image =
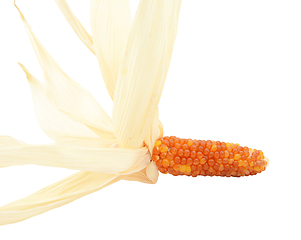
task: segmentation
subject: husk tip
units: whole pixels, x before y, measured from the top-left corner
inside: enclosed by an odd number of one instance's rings
[[[16,0],[14,0],[14,5],[18,11],[23,21],[24,20],[25,20],[24,16],[20,9],[18,7],[16,3]]]

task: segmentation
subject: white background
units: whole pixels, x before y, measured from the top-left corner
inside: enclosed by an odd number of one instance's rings
[[[27,239],[238,239],[301,239],[300,226],[301,221],[300,172],[300,131],[301,27],[301,4],[299,0],[255,0],[251,1],[231,0],[204,0],[200,1],[184,0],[182,4],[177,38],[169,72],[160,104],[160,118],[164,126],[165,135],[232,142],[262,150],[270,159],[270,166],[266,171],[253,177],[235,178],[206,177],[190,178],[160,174],[158,183],[154,185],[122,181],[96,193],[87,196],[72,203],[20,223],[0,227],[0,240]],[[17,11],[13,6],[13,0],[0,2],[0,135],[10,135],[29,143],[48,143],[52,141],[39,129],[36,121],[29,87],[24,73],[16,63],[20,62],[42,80],[42,74]],[[112,103],[105,89],[96,59],[75,35],[53,1],[19,0],[18,4],[39,39],[68,75],[90,91],[106,111],[111,115]],[[75,172],[70,170],[31,166],[0,168],[0,206],[28,195]],[[88,0],[67,1],[85,27],[90,31]],[[131,1],[133,14],[139,1]]]

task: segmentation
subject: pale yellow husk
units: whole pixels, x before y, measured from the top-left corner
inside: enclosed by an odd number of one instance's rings
[[[85,29],[73,13],[65,0],[55,0],[59,8],[73,29],[80,39],[90,50],[94,55],[95,53],[93,41],[93,39],[91,36]]]
[[[91,27],[95,51],[99,64],[100,69],[109,94],[113,100],[117,77],[125,47],[132,24],[130,9],[128,0],[115,0],[107,1],[91,0],[90,9],[91,7]]]
[[[79,170],[102,173],[119,174],[126,174],[139,171],[146,167],[149,163],[151,158],[147,148],[132,149],[124,148],[92,148],[75,146],[75,147],[63,145],[58,143],[45,145],[29,145],[0,148],[0,167],[11,165],[9,166],[17,165],[34,164],[44,166],[68,168],[68,169]],[[131,168],[135,166],[134,170]]]
[[[104,132],[104,134],[108,134],[107,138],[109,137],[114,138],[114,137],[111,131],[111,119],[94,98],[89,91],[85,89],[66,75],[42,45],[37,38],[21,12],[20,13],[24,24],[42,69],[43,69],[44,75],[46,95],[49,102],[73,119],[86,125]]]
[[[25,198],[16,201],[4,206],[0,208],[0,225],[8,224],[18,222],[29,218],[66,204],[86,195],[99,190],[103,188],[120,180],[117,175],[105,174],[100,174],[85,172],[81,172],[74,174],[67,178],[62,180],[39,191]]]
[[[156,115],[158,106],[169,65],[176,34],[178,17],[181,1],[176,0],[154,1],[149,1],[145,0],[140,2],[129,36],[123,59],[118,74],[113,107],[113,130],[116,137],[122,147],[138,148],[142,146],[143,142],[149,133],[149,128],[154,120]]]
[[[48,101],[44,84],[36,79],[22,64],[19,64],[26,74],[31,90],[37,119],[40,127],[49,137],[56,141],[61,142],[70,142],[75,144],[77,143],[80,145],[102,147],[108,147],[113,144],[117,143],[117,139],[111,139],[101,138],[88,127],[82,123],[74,121],[64,113],[56,108],[55,106]]]
[[[24,66],[19,64],[26,74],[31,90],[37,118],[40,127],[56,143],[45,145],[31,145],[7,136],[0,136],[0,168],[18,165],[33,164],[82,170],[70,176],[29,196],[4,206],[0,208],[0,225],[18,222],[29,218],[71,202],[79,198],[103,188],[120,180],[139,181],[145,183],[156,183],[158,179],[158,171],[156,165],[151,160],[152,148],[157,138],[163,135],[163,127],[159,119],[158,105],[168,70],[174,44],[181,1],[177,0],[141,0],[133,24],[131,18],[128,0],[91,0],[91,18],[92,36],[87,32],[68,6],[66,0],[56,0],[57,4],[74,31],[85,45],[96,55],[108,92],[113,100],[113,119],[111,119],[95,100],[89,91],[83,88],[67,76],[41,44],[20,11],[21,17],[44,74],[44,82],[37,80]]]

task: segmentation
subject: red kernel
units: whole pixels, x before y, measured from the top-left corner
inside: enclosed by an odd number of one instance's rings
[[[220,154],[219,153],[217,150],[215,153],[214,151],[214,158],[217,159],[218,159]]]
[[[189,150],[185,150],[184,153],[184,157],[186,157],[186,158],[190,156],[190,151]]]
[[[202,158],[200,161],[200,162],[203,166],[207,161],[207,159],[206,158]]]
[[[158,160],[156,163],[156,164],[158,168],[162,167],[162,160]]]
[[[182,157],[184,154],[184,150],[183,149],[179,149],[177,154],[178,154],[179,157]]]
[[[203,167],[203,170],[207,171],[209,168],[209,166],[206,162]]]
[[[208,156],[207,155],[209,154],[210,150],[207,148],[205,148],[204,151],[204,155]]]
[[[161,153],[160,156],[161,160],[162,159],[166,158],[167,153],[165,152],[166,153]]]
[[[157,155],[153,155],[152,157],[152,161],[156,162],[157,161],[161,158]]]
[[[162,162],[162,166],[166,168],[169,167],[169,161],[166,159],[165,158]]]
[[[217,163],[215,163],[213,168],[217,171],[219,168],[219,164]]]
[[[190,148],[191,151],[197,151],[198,148],[197,147],[194,143]]]
[[[178,163],[177,164],[181,162],[181,158],[177,156],[176,156],[174,160],[176,162],[174,163]]]
[[[186,165],[187,164],[188,165],[192,165],[193,164],[193,160],[190,158],[188,158],[187,161]]]
[[[181,150],[181,144],[179,143],[175,143],[174,147],[179,150],[180,148]]]
[[[166,156],[168,160],[172,160],[174,157],[172,153],[170,152],[168,152]]]
[[[208,163],[211,167],[212,166],[215,164],[215,161],[212,159],[209,159]]]
[[[228,164],[228,158],[224,158],[223,160],[223,164]]]
[[[188,144],[183,144],[182,147],[183,150],[188,150],[189,148]]]
[[[204,151],[204,147],[203,146],[199,146],[198,149],[199,152],[203,153]]]
[[[172,159],[170,162],[169,160],[169,166],[172,167],[176,164],[175,163]]]
[[[193,160],[193,164],[195,165],[199,165],[200,164],[200,160],[196,158]]]
[[[177,149],[176,147],[172,147],[170,150],[170,152],[174,155],[176,155],[178,150]]]
[[[196,151],[191,151],[190,153],[190,157],[193,158],[195,158],[197,154]]]
[[[179,164],[175,164],[173,167],[173,168],[175,171],[179,171],[181,167],[181,165]]]
[[[160,154],[159,147],[154,147],[153,152],[153,154],[158,155]]]

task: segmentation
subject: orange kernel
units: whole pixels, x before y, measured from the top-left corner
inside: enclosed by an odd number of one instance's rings
[[[176,155],[178,150],[177,149],[176,147],[172,147],[170,150],[170,152],[174,155]]]
[[[196,151],[190,151],[190,156],[191,158],[195,158],[197,154]]]
[[[206,158],[202,158],[200,161],[200,162],[203,166],[207,161]]]
[[[216,163],[215,162],[213,159],[210,159],[208,162],[209,165],[212,166]]]
[[[175,143],[174,147],[178,150],[181,149],[181,144],[179,143]]]
[[[222,165],[220,165],[218,170],[221,171],[225,170],[224,169],[224,165],[220,164]]]
[[[185,150],[184,153],[184,157],[186,158],[190,156],[190,151],[189,150]]]
[[[183,150],[188,150],[189,148],[188,144],[183,144],[182,147]]]
[[[217,145],[213,144],[215,145],[212,145],[211,150],[213,152],[217,151]]]
[[[185,164],[189,165],[192,165],[193,164],[193,160],[191,158],[187,158],[187,163]]]
[[[159,146],[159,150],[162,154],[163,153],[168,151],[168,147],[166,145],[162,144]]]
[[[193,145],[193,141],[191,140],[189,140],[188,139],[187,144],[189,147],[189,148]]]
[[[172,153],[170,152],[168,152],[166,156],[168,160],[173,160],[174,157]]]
[[[180,158],[181,157],[184,155],[184,150],[183,149],[179,149],[177,154]]]
[[[163,143],[159,140],[156,141],[154,146],[157,147],[158,147]]]
[[[177,156],[174,158],[175,163],[177,163],[177,164],[181,162],[181,158]]]
[[[186,170],[186,165],[181,165],[180,168],[180,172],[184,173]]]
[[[191,167],[187,165],[186,166],[186,171],[184,172],[189,173],[191,172]]]
[[[176,171],[180,171],[181,165],[179,164],[175,164],[173,167],[174,170]]]
[[[190,148],[191,151],[197,151],[197,149],[198,149],[196,144],[193,144]]]
[[[153,154],[159,155],[160,153],[160,152],[158,147],[154,147],[153,152]]]
[[[156,162],[157,161],[161,158],[157,155],[153,155],[152,157],[152,161]]]
[[[162,167],[162,160],[158,160],[156,163],[156,165],[158,168]]]
[[[169,163],[168,159],[163,159],[162,164],[162,166],[166,168],[169,167]]]
[[[199,165],[200,164],[200,160],[196,158],[193,160],[193,165]]]
[[[200,161],[203,157],[203,153],[201,152],[197,152],[196,158],[197,157]]]

